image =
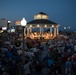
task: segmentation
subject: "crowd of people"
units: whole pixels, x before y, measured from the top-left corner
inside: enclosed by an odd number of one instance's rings
[[[33,40],[35,41],[32,43],[31,42],[31,47],[29,42],[28,44],[28,40],[26,43],[25,41],[25,50],[23,50],[22,45],[20,47],[16,47],[14,43],[14,45],[10,45],[13,43],[11,42],[10,44],[6,45],[5,44],[1,47],[0,48],[0,75],[43,75],[43,71],[44,73],[43,69],[46,68],[47,68],[47,75],[76,75],[76,70],[75,72],[76,68],[76,34],[74,33],[73,33],[69,36],[70,35],[66,35],[67,37],[68,38],[64,38],[60,37],[59,39],[57,38],[52,39],[45,43],[43,43],[37,40]],[[45,49],[46,51],[46,55],[44,55],[43,59],[42,57],[42,53]],[[12,36],[10,41],[14,41],[13,39],[15,38]],[[36,44],[34,45],[33,43],[34,43]],[[10,40],[10,37],[8,37],[9,38]]]
[[[41,43],[36,40],[34,40],[33,44],[34,43],[33,45],[35,46],[31,46],[30,43],[26,43],[29,41],[30,39],[27,41],[26,39],[27,42],[23,42],[25,43],[25,47],[23,51],[23,48],[21,47],[23,47],[21,43],[20,47],[16,47],[15,42],[14,43],[15,39],[15,38],[12,34],[11,36],[7,36],[7,39],[5,40],[3,45],[1,45],[0,50],[0,75],[29,75],[32,71],[33,67],[34,68],[38,69],[36,68],[37,62],[39,65],[40,60],[41,61],[39,56],[41,52],[42,46],[41,48]],[[5,41],[9,40],[8,41],[8,42]],[[17,38],[16,39],[17,41]],[[36,43],[38,44],[35,44]]]
[[[76,34],[72,33],[70,36],[66,35],[67,37],[68,38],[64,38],[60,39],[59,37],[59,41],[56,37],[54,40],[50,40],[48,43],[49,47],[48,48],[48,53],[49,51],[48,55],[49,54],[51,58],[50,59],[51,61],[48,61],[48,64],[51,63],[49,64],[53,66],[50,66],[50,73],[52,74],[48,74],[51,75],[55,75],[54,74],[56,75],[57,75],[58,72],[58,75],[76,75],[76,70],[75,72],[76,68]],[[52,61],[53,59],[53,62],[50,62]],[[55,73],[53,74],[52,73]]]

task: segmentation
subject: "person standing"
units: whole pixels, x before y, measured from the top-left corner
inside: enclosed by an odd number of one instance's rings
[[[73,67],[73,74],[76,75],[76,52],[75,51],[72,57]]]
[[[31,62],[27,61],[25,61],[24,70],[24,75],[30,75],[30,66]]]
[[[69,57],[65,63],[65,74],[71,75],[72,63],[72,61],[70,59]]]
[[[73,62],[73,75],[76,75],[76,62]]]

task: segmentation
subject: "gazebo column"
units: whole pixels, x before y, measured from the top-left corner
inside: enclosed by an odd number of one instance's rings
[[[40,35],[42,32],[42,28],[40,26]]]
[[[32,28],[30,28],[30,34],[32,32]]]
[[[50,27],[50,33],[52,37],[52,27]]]
[[[57,35],[59,35],[59,27],[57,25]]]
[[[42,29],[42,35],[43,37],[44,30],[43,26]]]
[[[42,38],[42,27],[40,27],[40,38]]]
[[[29,28],[27,28],[27,37],[29,37]]]
[[[54,27],[54,37],[56,37],[56,33],[57,35],[56,30],[58,28]]]

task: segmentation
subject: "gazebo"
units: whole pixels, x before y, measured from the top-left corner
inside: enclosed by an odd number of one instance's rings
[[[49,20],[49,16],[45,13],[41,12],[35,15],[34,16],[34,20],[31,21],[27,23],[26,28],[27,26],[27,35],[29,38],[30,34],[31,32],[32,34],[32,28],[39,28],[40,30],[40,34],[39,32],[40,36],[38,37],[44,37],[45,40],[45,36],[43,36],[44,32],[44,28],[50,28],[50,34],[48,35],[55,37],[58,35],[59,35],[59,27],[60,25],[54,22]],[[53,31],[54,29],[54,33]],[[47,34],[46,36],[48,36]]]

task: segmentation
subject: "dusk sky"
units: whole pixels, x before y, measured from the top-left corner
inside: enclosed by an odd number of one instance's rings
[[[12,22],[12,24],[14,24],[14,20],[21,20],[24,16],[27,21],[28,22],[33,20],[34,19],[34,15],[40,13],[38,12],[43,12],[49,15],[49,20],[53,21],[59,24],[60,24],[60,28],[61,30],[65,28],[63,27],[69,27],[70,25],[70,30],[76,30],[76,0],[0,0],[0,18],[5,18],[7,20],[11,20]]]

